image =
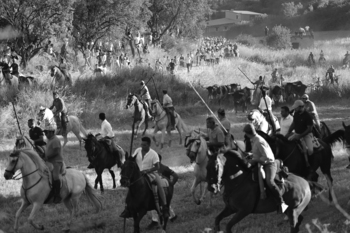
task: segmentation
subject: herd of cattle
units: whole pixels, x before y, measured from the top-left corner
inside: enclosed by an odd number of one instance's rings
[[[233,100],[235,111],[237,112],[240,105],[244,113],[247,109],[248,105],[258,105],[260,101],[261,97],[261,93],[260,88],[251,88],[247,87],[241,88],[241,84],[233,83],[232,84],[219,86],[215,84],[206,88],[208,92],[208,97],[209,101],[217,100],[220,104],[224,102],[231,103]],[[286,82],[281,85],[276,85],[270,88],[266,86],[263,86],[264,89],[268,91],[269,95],[273,100],[276,106],[277,104],[283,102],[291,102],[296,99],[301,97],[305,93],[307,86],[300,81],[293,82]]]

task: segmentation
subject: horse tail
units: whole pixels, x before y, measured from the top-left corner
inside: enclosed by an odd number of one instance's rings
[[[82,122],[80,121],[79,121],[79,131],[85,136],[83,137],[87,137],[87,133],[85,128],[82,126]]]
[[[92,186],[89,182],[86,176],[87,175],[84,175],[86,183],[85,192],[85,193],[89,200],[94,206],[96,209],[96,213],[99,213],[102,208],[102,203],[99,198],[102,195],[99,195],[95,189],[94,190]]]
[[[345,132],[344,130],[338,130],[336,131],[323,139],[321,140],[331,147],[333,147],[336,142],[342,142],[344,140],[344,136]]]

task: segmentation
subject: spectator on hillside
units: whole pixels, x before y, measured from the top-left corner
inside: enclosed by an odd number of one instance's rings
[[[192,59],[190,55],[191,54],[187,54],[187,58],[186,62],[188,62],[186,64],[188,73],[189,73],[192,65]]]
[[[269,32],[269,29],[266,25],[265,30],[265,36],[268,36]]]

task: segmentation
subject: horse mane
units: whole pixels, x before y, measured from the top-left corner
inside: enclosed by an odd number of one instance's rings
[[[16,154],[17,152],[19,156],[21,151],[23,153],[26,155],[36,164],[37,168],[40,172],[42,175],[47,174],[48,174],[49,170],[45,162],[34,150],[30,149],[24,149],[16,151]]]
[[[330,129],[329,128],[325,122],[322,121],[320,122],[322,126],[323,124],[323,126],[326,130],[328,135],[332,134],[331,133]]]
[[[259,135],[265,139],[269,145],[273,144],[274,142],[274,141],[269,135],[262,131],[258,130],[256,131],[258,135]],[[285,137],[283,135],[279,135],[281,136]],[[278,135],[277,133],[276,137]]]
[[[275,136],[277,140],[278,139],[284,143],[287,144],[291,143],[293,141],[289,141],[288,138],[287,139],[284,135],[280,134],[276,134]]]
[[[235,159],[238,163],[239,166],[245,171],[250,171],[250,169],[249,169],[247,164],[246,163],[242,158],[241,155],[236,151],[230,150],[226,152],[225,152],[224,156],[229,160],[230,159]],[[225,166],[227,164],[226,162]]]

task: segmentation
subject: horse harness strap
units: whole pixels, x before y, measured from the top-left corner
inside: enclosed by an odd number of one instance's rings
[[[298,146],[299,145],[295,145],[295,147],[293,149],[285,159],[281,161],[283,162],[287,161],[294,152]]]
[[[228,177],[232,180],[243,174],[242,170],[239,170],[238,172],[233,175],[232,175]]]
[[[30,203],[30,202],[27,196],[27,191],[34,187],[42,180],[42,176],[40,176],[40,179],[33,185],[28,188],[24,188],[23,184],[22,187],[23,191],[24,189],[24,194],[27,201]]]

